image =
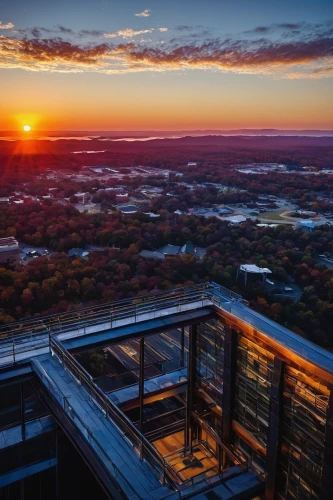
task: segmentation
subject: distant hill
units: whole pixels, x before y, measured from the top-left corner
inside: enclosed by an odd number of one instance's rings
[[[182,146],[210,146],[233,147],[258,148],[258,149],[270,147],[278,148],[285,147],[313,146],[316,147],[333,147],[333,135],[328,137],[324,136],[320,137],[316,136],[227,136],[209,135],[207,136],[189,136],[178,138],[155,139],[144,143],[137,142],[134,144],[145,144],[145,146]]]
[[[135,131],[126,131],[118,130],[108,131],[106,130],[94,131],[33,131],[29,134],[36,137],[41,136],[48,136],[52,137],[61,136],[65,137],[72,136],[87,136],[96,137],[96,136],[117,138],[154,137],[159,137],[192,136],[191,137],[216,135],[221,136],[301,136],[310,137],[315,136],[324,137],[333,137],[333,130],[319,130],[317,129],[303,130],[258,129],[214,129],[202,130],[198,129],[196,130],[173,130],[165,131],[157,130]],[[22,132],[14,131],[0,131],[0,137],[18,137],[22,136]]]

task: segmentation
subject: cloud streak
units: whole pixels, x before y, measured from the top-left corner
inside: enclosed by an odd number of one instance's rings
[[[105,33],[104,36],[106,38],[118,38],[116,37],[130,38],[141,35],[154,32],[153,31],[153,29],[137,30],[137,31],[130,28],[125,29],[121,30],[113,33]]]
[[[104,33],[104,37],[107,38],[119,38],[117,37],[129,38],[154,32],[155,31],[163,32],[167,32],[169,28],[163,27],[159,28],[153,28],[141,30],[135,30],[131,28],[127,28],[113,33]]]
[[[138,13],[135,14],[136,17],[149,17],[151,14],[151,10],[149,9],[147,9],[142,12]]]
[[[20,40],[8,37],[0,36],[0,67],[30,69],[28,70],[65,71],[76,71],[81,67],[95,67],[96,69],[103,66],[103,59],[109,51],[109,46],[106,44],[100,44],[92,46],[80,46],[64,40],[60,38],[50,39],[24,39]]]
[[[8,30],[14,28],[14,24],[10,22],[6,24],[2,24],[2,21],[0,21],[0,30]]]
[[[124,29],[114,33],[104,34],[104,43],[83,44],[63,39],[67,35],[73,35],[65,29],[61,36],[43,39],[36,37],[30,39],[25,35],[21,38],[0,35],[0,68],[20,68],[35,71],[79,72],[88,71],[96,71],[108,74],[117,74],[133,72],[162,72],[178,70],[202,70],[274,76],[288,78],[320,78],[333,76],[333,36],[328,25],[321,27],[316,24],[312,34],[307,30],[293,39],[287,38],[271,39],[262,32],[260,38],[234,39],[209,38],[199,41],[195,38],[186,42],[172,38],[162,46],[152,42],[148,46],[133,42],[133,37],[157,31],[164,32],[168,28],[154,28],[143,30]],[[122,37],[129,40],[125,44],[107,40]],[[293,30],[296,25],[289,24],[279,28]]]

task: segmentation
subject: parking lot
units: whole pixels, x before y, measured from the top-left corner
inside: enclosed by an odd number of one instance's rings
[[[41,256],[49,256],[54,253],[54,252],[45,247],[34,247],[23,244],[20,243],[19,246],[21,250],[21,259],[25,262]]]

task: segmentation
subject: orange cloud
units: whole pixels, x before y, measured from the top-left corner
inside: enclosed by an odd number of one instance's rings
[[[187,43],[174,39],[163,45],[163,47],[153,44],[147,47],[133,42],[122,44],[105,43],[84,45],[65,40],[60,37],[42,39],[38,38],[17,38],[0,35],[0,68],[20,68],[38,71],[78,72],[87,71],[97,71],[109,74],[150,71],[165,71],[194,69],[241,73],[272,75],[291,78],[320,78],[331,76],[333,72],[333,39],[329,32],[320,35],[316,32],[311,39],[309,35],[293,40],[270,40],[266,38],[255,40],[211,39],[201,42],[194,40]],[[167,28],[139,30],[126,29],[110,34],[104,34],[105,39],[120,36],[127,38],[155,31],[165,32]]]
[[[163,27],[159,28],[153,28],[141,30],[135,30],[131,28],[126,28],[113,33],[104,33],[104,37],[107,38],[118,38],[116,37],[130,38],[141,35],[151,33],[155,31],[163,32],[167,32],[169,28]]]
[[[14,24],[10,22],[6,24],[2,24],[1,20],[0,23],[0,30],[6,30],[14,28]]]

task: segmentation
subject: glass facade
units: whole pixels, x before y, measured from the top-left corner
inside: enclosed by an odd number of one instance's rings
[[[225,332],[223,324],[217,319],[213,319],[204,323],[200,323],[197,327],[197,337],[195,367],[196,369],[196,386],[197,390],[193,409],[197,417],[196,421],[197,425],[196,432],[199,439],[205,442],[206,447],[211,450],[215,457],[219,457],[220,449],[216,441],[221,440],[222,432],[222,407],[223,401],[224,347]]]
[[[253,314],[240,299],[230,294],[226,306],[214,300],[210,309],[204,307],[204,295],[199,298],[203,312],[178,309],[171,323],[155,318],[146,329],[145,321],[132,331],[128,327],[115,332],[103,331],[102,336],[70,340],[70,346],[76,345],[76,351],[72,353],[50,336],[52,351],[55,357],[45,361],[46,368],[51,365],[50,378],[55,374],[54,365],[60,360],[76,382],[88,391],[96,412],[100,411],[117,426],[123,437],[146,464],[157,476],[161,482],[179,490],[206,482],[227,480],[229,468],[231,474],[248,472],[256,478],[259,494],[270,500],[333,499],[332,442],[333,393],[333,357],[283,329],[267,320],[262,321],[257,313]],[[9,435],[14,431],[24,436],[24,424],[50,414],[43,399],[48,389],[53,395],[52,386],[35,363],[34,368],[45,385],[41,391],[40,381],[33,374],[8,382],[5,377],[0,393],[0,431]],[[49,446],[45,434],[0,451],[2,474],[51,457],[68,457],[59,428]],[[84,423],[65,395],[67,416]],[[172,291],[170,302],[173,312],[178,299]],[[0,490],[0,498],[7,498],[8,490]],[[85,437],[92,435],[84,425]],[[42,477],[38,486],[42,490],[44,482]],[[141,472],[136,466],[131,473]],[[16,491],[14,482],[10,489]],[[197,308],[197,300],[192,307]]]
[[[37,389],[38,385],[37,380],[27,380],[21,383],[16,383],[0,388],[0,430],[1,430],[21,424],[22,417],[21,410],[21,396],[24,400],[24,418],[25,422],[33,420],[49,414],[49,411],[40,396]]]
[[[275,355],[267,347],[250,340],[242,333],[233,332],[236,347],[234,368],[235,372],[232,395],[232,419],[234,423],[232,447],[234,454],[250,464],[262,477],[268,473],[267,460],[269,425],[278,425],[277,434],[279,438],[277,460],[277,479],[275,490],[281,498],[298,500],[307,499],[320,499],[324,458],[326,417],[330,393],[328,387],[309,374],[302,372],[288,365],[288,361],[283,365],[281,382],[280,419],[270,421],[271,402]],[[198,325],[196,352],[196,386],[198,390],[194,410],[198,416],[201,427],[201,437],[207,439],[204,429],[209,427],[217,438],[222,439],[223,387],[225,354],[225,327],[220,319],[214,319]],[[237,429],[236,424],[242,426]]]
[[[222,404],[223,385],[224,345],[224,337],[225,333],[223,324],[218,320],[214,319],[198,325],[197,347],[196,374],[198,386],[206,392],[220,408]]]
[[[269,422],[269,412],[271,381],[272,381],[274,357],[272,353],[257,345],[247,339],[241,335],[237,336],[237,361],[235,391],[235,402],[234,419],[264,447],[267,448],[267,433]]]
[[[283,413],[281,430],[282,438],[281,443],[280,464],[281,478],[280,476],[281,492],[286,498],[299,499],[320,499],[320,487],[324,458],[326,416],[330,392],[327,387],[309,375],[301,372],[289,366],[286,366],[284,380]]]

